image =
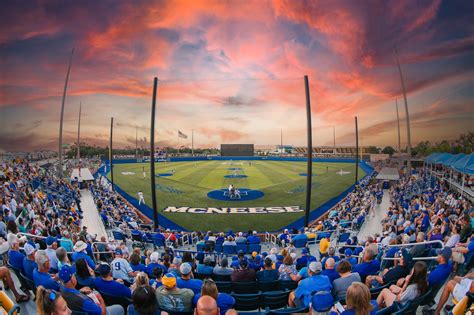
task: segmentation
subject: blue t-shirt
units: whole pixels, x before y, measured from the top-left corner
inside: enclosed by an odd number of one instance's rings
[[[199,274],[210,275],[213,273],[213,267],[204,265],[202,264],[198,264],[197,267],[197,271]]]
[[[259,281],[273,281],[278,280],[279,276],[279,274],[277,270],[273,269],[271,270],[263,270],[256,273],[256,276]]]
[[[15,268],[21,271],[23,271],[23,260],[26,256],[18,251],[14,250],[9,250],[8,255],[8,260],[11,265]]]
[[[311,301],[312,295],[314,292],[321,291],[331,291],[332,287],[331,283],[328,277],[323,275],[315,275],[301,281],[295,291],[295,297],[300,300],[301,300],[304,306],[308,307]]]
[[[202,280],[196,279],[183,280],[182,278],[178,278],[177,281],[177,287],[180,288],[186,288],[191,289],[194,293],[195,294],[200,293],[202,285]]]
[[[235,299],[230,295],[225,293],[218,293],[217,301],[217,305],[220,311],[220,315],[224,315],[227,311],[233,307],[235,303]],[[193,299],[193,303],[196,307],[198,301],[202,294],[198,293],[194,295]]]
[[[41,285],[47,289],[54,290],[58,291],[60,288],[59,283],[54,280],[48,273],[43,273],[38,271],[36,268],[33,272],[33,279],[36,287],[37,287]]]
[[[23,269],[24,275],[28,277],[29,279],[33,279],[33,273],[34,269],[37,269],[38,267],[35,261],[29,260],[26,256],[23,261]]]
[[[326,269],[322,271],[321,274],[326,276],[330,279],[331,285],[334,281],[334,280],[339,278],[340,276],[338,272],[334,269]]]
[[[113,280],[109,280],[107,281],[101,278],[95,278],[94,285],[97,290],[108,295],[116,296],[121,297],[131,298],[131,293],[130,289],[126,286],[118,282]]]
[[[369,262],[364,262],[360,264],[355,265],[353,271],[359,273],[360,276],[363,281],[367,275],[374,275],[378,273],[380,268],[380,262],[377,260],[373,260]]]
[[[430,286],[435,286],[443,284],[449,276],[452,270],[452,262],[450,261],[446,264],[438,264],[434,270],[429,273],[428,278],[428,282]]]
[[[247,240],[249,244],[259,244],[260,242],[260,238],[257,236],[252,235],[248,237]]]
[[[136,265],[134,265],[130,263],[130,265],[133,271],[146,272],[147,272],[147,268],[144,264],[140,263]]]
[[[375,315],[377,313],[378,309],[378,305],[376,301],[377,300],[371,300],[371,303],[373,307],[369,314],[371,315]],[[344,311],[339,315],[356,315],[356,312],[352,309],[348,309]],[[335,315],[339,314],[331,310],[330,315]]]
[[[153,271],[155,268],[159,268],[163,269],[163,274],[166,274],[167,270],[167,268],[165,266],[158,263],[151,263],[147,265],[147,274],[151,276],[153,276]]]
[[[90,298],[86,296],[85,300],[83,298],[83,303],[81,309],[81,311],[88,313],[90,315],[100,315],[102,314],[102,310],[100,306],[94,303],[94,301]],[[61,291],[68,292],[72,293],[76,295],[81,295],[85,296],[86,295],[80,293],[78,290],[64,287],[63,288],[62,286]]]
[[[75,262],[80,259],[82,258],[85,259],[85,260],[90,268],[94,270],[96,266],[95,265],[94,261],[92,260],[90,256],[83,252],[76,252],[72,254],[72,261]]]

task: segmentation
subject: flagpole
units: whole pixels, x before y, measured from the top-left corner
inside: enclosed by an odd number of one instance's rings
[[[283,154],[283,139],[282,128],[281,130],[280,145],[281,154]]]
[[[399,60],[398,50],[396,48],[395,51],[397,59],[397,64],[400,76],[405,106],[406,119],[407,129],[407,136],[408,146],[407,151],[408,155],[407,160],[407,170],[406,179],[410,178],[411,174],[411,137],[410,124],[408,107],[406,93],[405,85]]]
[[[359,143],[358,126],[358,120],[356,115],[355,117],[355,121],[356,139],[356,161],[355,178],[355,185],[357,185],[358,179],[358,174],[359,156]]]
[[[80,133],[81,115],[82,103],[80,103],[79,113],[78,122],[78,126],[77,143],[77,159],[80,160]]]
[[[194,156],[194,129],[192,129],[192,156]]]
[[[335,126],[333,126],[333,144],[334,154],[335,152],[336,145],[335,130]]]
[[[113,117],[111,117],[110,134],[109,156],[110,169],[112,188],[112,190],[115,190],[114,186],[114,182],[113,163]]]
[[[312,185],[312,132],[311,109],[310,94],[308,77],[306,74],[304,77],[305,90],[306,102],[307,128],[307,148],[308,152],[307,157],[307,177],[306,198],[306,202],[304,222],[304,226],[308,228],[309,222],[309,218],[310,214]]]
[[[154,78],[153,91],[152,101],[151,122],[150,147],[150,157],[151,179],[151,188],[152,202],[154,222],[154,231],[158,231],[157,230],[159,226],[158,217],[157,203],[156,196],[156,189],[155,166],[155,121],[156,101],[156,97],[158,81],[157,77]]]
[[[73,53],[74,55],[74,49],[73,47],[71,54],[68,67],[65,83],[62,100],[60,119],[59,138],[59,160],[58,171],[58,175],[61,179],[63,176],[63,153],[62,155],[63,147],[62,149],[63,141],[62,137],[63,135],[63,128],[64,108],[65,104],[66,94],[68,83],[71,68]]]
[[[135,149],[136,153],[135,151],[136,156],[136,160],[138,163],[138,126],[136,126],[136,151]]]

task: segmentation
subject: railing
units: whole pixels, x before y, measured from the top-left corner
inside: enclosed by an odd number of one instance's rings
[[[418,245],[441,244],[441,248],[438,249],[444,249],[444,247],[445,247],[443,242],[439,240],[434,240],[436,241],[428,241],[416,243],[400,244],[389,245],[385,247],[410,247]],[[437,256],[432,256],[428,257],[414,257],[413,260],[433,260],[437,259]],[[383,257],[382,260],[396,260],[400,258],[390,257]]]

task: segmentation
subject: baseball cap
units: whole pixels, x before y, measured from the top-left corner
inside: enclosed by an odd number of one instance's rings
[[[24,251],[27,256],[32,254],[32,253],[37,250],[36,249],[35,247],[28,243],[24,245]]]
[[[50,246],[57,241],[53,236],[49,236],[46,238],[46,242],[47,246]]]
[[[307,248],[303,248],[302,250],[302,254],[307,254],[308,253],[308,249]]]
[[[186,275],[190,273],[191,273],[192,269],[191,265],[188,263],[183,263],[182,265],[181,263],[180,269],[179,267],[181,274]]]
[[[451,258],[452,254],[452,251],[450,247],[446,247],[442,249],[439,249],[437,252],[437,254],[443,256],[446,261],[447,261]]]
[[[314,273],[318,273],[322,271],[322,264],[319,262],[311,262],[308,267],[310,271],[311,270]]]
[[[166,287],[174,287],[176,284],[176,279],[175,275],[171,273],[168,273],[164,275],[162,279],[162,284]]]
[[[407,264],[411,263],[413,257],[412,256],[407,250],[403,249],[402,248],[401,255]]]
[[[118,249],[115,250],[115,254],[118,255],[123,255],[123,254],[122,250],[118,248]]]
[[[68,265],[63,265],[65,266],[62,266],[58,274],[58,276],[61,280],[64,284],[65,283],[69,282],[74,274],[74,271],[72,267]]]
[[[257,255],[257,252],[255,251],[252,252],[252,256],[254,259]]]
[[[108,264],[104,263],[103,263],[101,264],[100,264],[97,270],[98,272],[101,276],[105,276],[109,274],[111,270],[110,266]]]
[[[347,257],[348,256],[352,256],[352,250],[349,248],[348,248],[344,251],[344,255]]]
[[[334,303],[334,300],[332,294],[328,292],[322,291],[320,291],[313,295],[311,301],[311,306],[313,311],[320,312],[325,312],[329,309],[331,308]]]
[[[283,261],[284,260],[284,256],[282,255],[276,255],[277,262],[278,261]]]

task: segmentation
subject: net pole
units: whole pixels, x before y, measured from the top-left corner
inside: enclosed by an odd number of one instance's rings
[[[305,90],[306,102],[307,130],[307,145],[308,149],[307,162],[307,177],[306,198],[306,202],[304,222],[304,226],[308,228],[309,222],[309,217],[311,205],[311,198],[312,176],[312,132],[311,109],[310,95],[309,86],[309,82],[308,77],[306,74],[304,77]]]
[[[153,89],[152,103],[151,114],[151,123],[150,146],[150,157],[151,179],[151,188],[152,202],[154,221],[154,229],[155,231],[159,228],[158,215],[156,196],[156,190],[155,185],[156,187],[155,170],[155,123],[156,101],[156,97],[158,81],[157,77],[154,78]]]
[[[113,117],[111,117],[110,134],[109,153],[109,157],[110,169],[112,186],[112,190],[116,190],[114,188],[114,182],[113,163]]]
[[[355,122],[356,140],[356,161],[355,178],[355,185],[357,185],[358,179],[358,174],[359,156],[359,144],[358,127],[358,119],[356,115],[355,117]]]

